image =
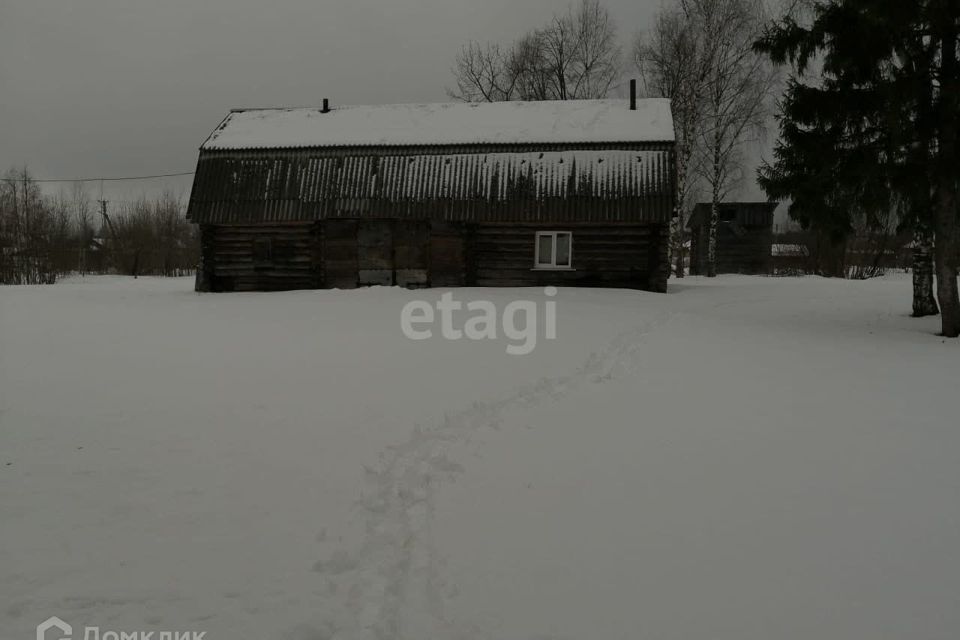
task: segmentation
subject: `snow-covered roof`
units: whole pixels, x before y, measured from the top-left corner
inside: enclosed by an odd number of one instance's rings
[[[201,146],[202,150],[363,146],[402,146],[492,144],[673,142],[675,137],[669,99],[638,100],[636,111],[630,111],[628,101],[620,100],[382,105],[378,106],[339,106],[324,114],[319,108],[238,110],[231,113]]]

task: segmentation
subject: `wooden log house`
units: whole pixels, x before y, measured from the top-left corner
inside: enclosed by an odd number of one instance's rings
[[[203,291],[277,290],[395,285],[409,287],[504,286],[564,286],[613,287],[666,291],[668,272],[668,230],[674,207],[674,132],[668,100],[627,100],[349,107],[309,109],[233,110],[201,146],[187,218],[201,227],[202,253],[196,288]]]
[[[717,231],[716,265],[717,273],[766,274],[771,271],[771,252],[773,240],[773,219],[777,203],[761,202],[728,202],[719,204],[719,217]],[[698,203],[686,225],[690,234],[690,274],[703,276],[707,271],[709,228],[712,207],[710,203]]]

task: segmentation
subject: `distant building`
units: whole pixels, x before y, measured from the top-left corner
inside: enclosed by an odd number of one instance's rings
[[[538,286],[553,285],[617,287],[665,291],[668,277],[668,233],[674,205],[674,129],[668,100],[596,101],[371,106],[313,109],[233,110],[201,146],[187,218],[201,227],[202,260],[197,289],[213,291],[348,288],[371,285],[428,286]]]
[[[769,272],[771,263],[771,249],[773,241],[773,218],[777,203],[759,202],[720,203],[717,233],[716,263],[717,273],[765,274]],[[701,203],[696,205],[687,225],[691,237],[690,270],[691,275],[702,275],[707,273],[708,246],[711,210],[711,203]]]

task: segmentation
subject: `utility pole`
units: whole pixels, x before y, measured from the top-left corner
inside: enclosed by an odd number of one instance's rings
[[[120,255],[120,260],[118,260],[118,267],[123,268],[122,261],[123,252],[119,237],[116,232],[115,228],[107,213],[107,205],[109,201],[106,200],[101,197],[98,201],[101,206],[101,215],[107,227],[114,245],[117,251]]]

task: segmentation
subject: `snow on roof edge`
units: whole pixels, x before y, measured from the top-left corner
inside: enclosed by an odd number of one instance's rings
[[[670,143],[675,141],[670,101],[666,99],[638,99],[637,111],[631,111],[626,100],[603,100],[528,102],[407,104],[338,106],[325,113],[318,107],[232,109],[201,146],[200,150],[222,150],[370,146],[446,146],[479,144]]]

